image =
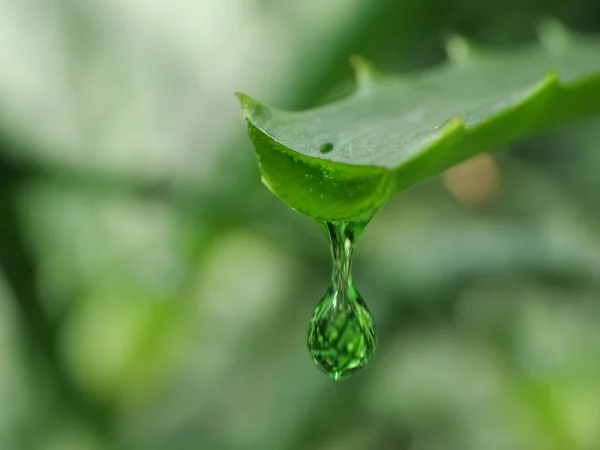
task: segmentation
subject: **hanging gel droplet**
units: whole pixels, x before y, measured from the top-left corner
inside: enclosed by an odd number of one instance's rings
[[[346,222],[332,223],[327,222],[322,225],[329,235],[333,264],[333,273],[330,286],[315,310],[310,322],[308,333],[308,347],[313,360],[317,366],[333,379],[337,380],[348,378],[367,364],[376,348],[375,325],[372,316],[352,280],[351,273],[352,258],[357,238],[366,226],[366,222]]]

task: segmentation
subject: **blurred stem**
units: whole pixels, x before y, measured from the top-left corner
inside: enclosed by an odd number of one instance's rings
[[[90,401],[74,386],[60,361],[57,343],[60,324],[48,317],[37,289],[37,269],[35,261],[30,252],[19,224],[15,201],[15,195],[19,184],[31,178],[32,173],[5,160],[0,151],[0,266],[16,304],[16,311],[21,317],[22,331],[26,339],[26,343],[32,350],[32,354],[39,359],[40,367],[47,372],[42,374],[48,378],[69,414],[86,421],[101,435],[106,435],[110,427],[109,421],[110,415],[107,407]]]

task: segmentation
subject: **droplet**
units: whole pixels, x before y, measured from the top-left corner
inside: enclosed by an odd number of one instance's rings
[[[329,376],[336,380],[347,378],[365,366],[373,355],[376,345],[376,338],[374,321],[363,299],[353,283],[351,275],[351,263],[356,240],[365,227],[367,222],[345,222],[333,223],[327,222],[322,225],[329,235],[333,264],[333,273],[331,283],[323,298],[319,303],[310,321],[308,333],[308,347],[314,363]]]
[[[331,143],[327,142],[327,143],[322,144],[319,149],[319,152],[322,153],[327,153],[333,150],[334,149],[334,145]]]

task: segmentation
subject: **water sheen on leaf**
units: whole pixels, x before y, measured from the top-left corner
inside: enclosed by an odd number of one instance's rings
[[[532,133],[571,121],[600,113],[600,40],[570,34],[561,28],[546,27],[540,37],[540,42],[502,52],[474,51],[464,40],[455,38],[448,45],[449,62],[419,74],[400,76],[381,74],[359,59],[355,59],[357,88],[351,95],[328,105],[307,111],[289,112],[269,107],[243,94],[238,94],[258,158],[263,180],[270,190],[292,208],[315,219],[330,221],[364,219],[370,217],[391,197],[479,153],[491,150]],[[323,143],[329,144],[334,151],[323,151]]]

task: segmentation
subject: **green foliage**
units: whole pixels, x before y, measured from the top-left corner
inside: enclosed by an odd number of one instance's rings
[[[530,40],[537,18],[553,15],[578,29],[600,32],[600,3],[596,0],[504,1],[438,0],[393,3],[388,0],[215,0],[56,2],[23,0],[0,3],[0,99],[0,406],[0,450],[305,450],[309,449],[488,450],[600,450],[600,224],[600,121],[595,119],[529,139],[498,158],[480,158],[495,167],[496,184],[474,205],[452,190],[451,179],[480,194],[488,172],[474,164],[402,194],[382,208],[361,237],[353,274],[377,324],[379,346],[366,370],[339,385],[316,371],[306,347],[307,324],[329,280],[331,265],[324,238],[312,221],[291,213],[257,183],[255,158],[232,93],[237,88],[290,110],[323,103],[349,90],[347,55],[356,51],[390,72],[410,73],[441,61],[445,31],[455,30],[490,48]],[[323,141],[317,157],[334,158],[340,142]],[[459,59],[465,46],[455,39],[450,53]],[[549,33],[542,42],[562,45]],[[353,198],[370,186],[365,178]]]
[[[330,221],[368,219],[393,196],[479,153],[491,150],[527,135],[600,112],[600,41],[569,34],[557,24],[546,24],[540,36],[542,43],[496,52],[478,51],[461,38],[454,37],[447,45],[449,60],[446,64],[420,74],[404,76],[381,74],[360,59],[353,59],[357,81],[356,91],[347,97],[320,108],[297,112],[282,111],[265,105],[243,94],[239,94],[251,137],[257,153],[264,183],[290,207],[313,218]]]

